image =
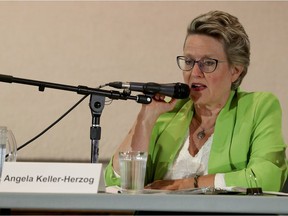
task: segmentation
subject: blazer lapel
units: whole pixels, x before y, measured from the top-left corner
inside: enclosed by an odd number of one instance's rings
[[[219,169],[223,172],[231,170],[231,166],[229,162],[231,157],[229,155],[231,142],[234,129],[237,109],[237,104],[235,104],[237,100],[232,99],[238,95],[233,91],[231,91],[230,96],[226,104],[223,109],[220,113],[217,119],[214,132],[213,141],[211,148],[208,165],[208,173],[210,174],[217,173]]]
[[[187,131],[193,115],[191,110],[192,108],[192,102],[188,101],[179,111],[175,116],[170,122],[167,127],[159,137],[156,145],[158,148],[156,158],[157,163],[155,173],[154,180],[161,179],[163,178],[167,171],[169,164],[173,162],[178,152],[185,140],[187,136]]]

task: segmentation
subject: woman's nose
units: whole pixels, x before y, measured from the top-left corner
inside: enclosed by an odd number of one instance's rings
[[[199,77],[203,77],[204,75],[205,74],[201,71],[199,66],[198,63],[195,63],[194,67],[192,68],[190,72],[190,76]]]

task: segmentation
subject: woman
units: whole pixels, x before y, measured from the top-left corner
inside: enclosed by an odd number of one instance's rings
[[[147,163],[146,180],[146,188],[174,190],[197,187],[221,187],[230,186],[253,187],[259,186],[264,190],[279,191],[286,179],[285,146],[281,130],[281,107],[276,97],[269,93],[249,93],[240,91],[239,86],[247,72],[250,60],[250,44],[247,34],[237,18],[227,13],[219,11],[212,11],[194,19],[189,26],[183,49],[183,56],[177,56],[177,64],[183,72],[184,82],[190,86],[190,98],[186,100],[172,100],[166,104],[162,95],[156,95],[151,104],[142,106],[134,125],[122,144],[118,148],[106,170],[105,176],[107,185],[120,185],[119,172],[118,152],[132,150],[147,151],[149,155]]]

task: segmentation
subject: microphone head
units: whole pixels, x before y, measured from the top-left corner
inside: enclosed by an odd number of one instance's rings
[[[177,99],[184,99],[188,97],[189,97],[190,93],[190,88],[187,84],[181,83],[176,83],[175,86],[174,90],[174,94],[173,97]]]

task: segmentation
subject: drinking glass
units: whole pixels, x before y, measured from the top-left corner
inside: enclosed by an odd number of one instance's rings
[[[140,193],[144,188],[145,174],[146,170],[147,154],[146,152],[136,151],[130,151],[126,152],[119,152],[120,171],[121,179],[121,184],[122,192],[131,193]]]
[[[4,126],[0,126],[0,178],[1,176],[4,162],[15,162],[17,158],[17,145],[16,140],[12,131],[8,129]]]

